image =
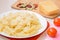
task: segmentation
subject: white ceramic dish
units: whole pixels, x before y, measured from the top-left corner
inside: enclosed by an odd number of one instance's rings
[[[29,38],[40,34],[46,30],[47,26],[47,20],[43,17],[37,13],[31,11],[25,10],[12,10],[14,11],[10,11],[0,14],[0,18],[4,16],[4,15],[8,15],[10,12],[14,13],[18,12],[23,13],[31,13],[32,15],[32,13],[36,15],[38,18],[41,24],[41,26],[40,30],[38,30],[37,34],[31,35],[33,36],[23,37],[19,37],[9,36],[6,34],[1,32],[0,34],[6,37],[11,38]]]

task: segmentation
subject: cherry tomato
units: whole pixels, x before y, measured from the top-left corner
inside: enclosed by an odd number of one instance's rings
[[[19,3],[18,5],[17,3],[17,7],[21,6],[22,4],[23,6],[23,3]]]
[[[54,28],[50,28],[47,30],[47,34],[51,37],[55,37],[57,33],[57,30]]]
[[[37,8],[38,6],[38,4],[34,4],[35,7],[33,8]]]
[[[60,26],[60,18],[55,18],[54,20],[54,24],[57,26]]]
[[[32,8],[32,5],[28,4],[29,5],[25,5],[27,6],[25,7]]]

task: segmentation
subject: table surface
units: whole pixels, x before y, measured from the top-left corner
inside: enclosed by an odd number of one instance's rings
[[[50,19],[46,18],[49,23],[50,23],[50,27],[55,27],[56,28],[58,32],[57,33],[57,37],[53,38],[49,37],[46,33],[46,32],[41,35],[37,40],[60,40],[60,27],[56,27],[53,23],[53,19]],[[12,9],[11,6],[16,0],[1,0],[0,3],[0,13],[6,12],[7,11],[14,10],[16,9]],[[60,9],[60,0],[51,0],[53,1],[57,4]],[[0,40],[10,40],[4,37],[0,36]],[[39,0],[42,1],[44,0]]]

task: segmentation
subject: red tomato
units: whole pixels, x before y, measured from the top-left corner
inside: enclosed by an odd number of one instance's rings
[[[54,20],[54,24],[57,26],[60,26],[60,18],[55,18]]]
[[[32,8],[32,5],[28,4],[29,5],[25,5],[27,6],[25,7]]]
[[[57,30],[54,28],[50,28],[47,30],[47,34],[52,37],[55,37],[57,33]]]
[[[38,6],[38,4],[34,4],[35,7],[33,8],[37,8]]]

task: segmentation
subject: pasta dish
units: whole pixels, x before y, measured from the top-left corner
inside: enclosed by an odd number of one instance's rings
[[[23,37],[24,37],[35,34],[37,33],[41,26],[40,22],[39,21],[39,20],[35,14],[25,13],[15,12],[17,13],[9,13],[8,15],[4,15],[1,19],[0,17],[0,32],[3,32],[9,35],[10,36]]]

